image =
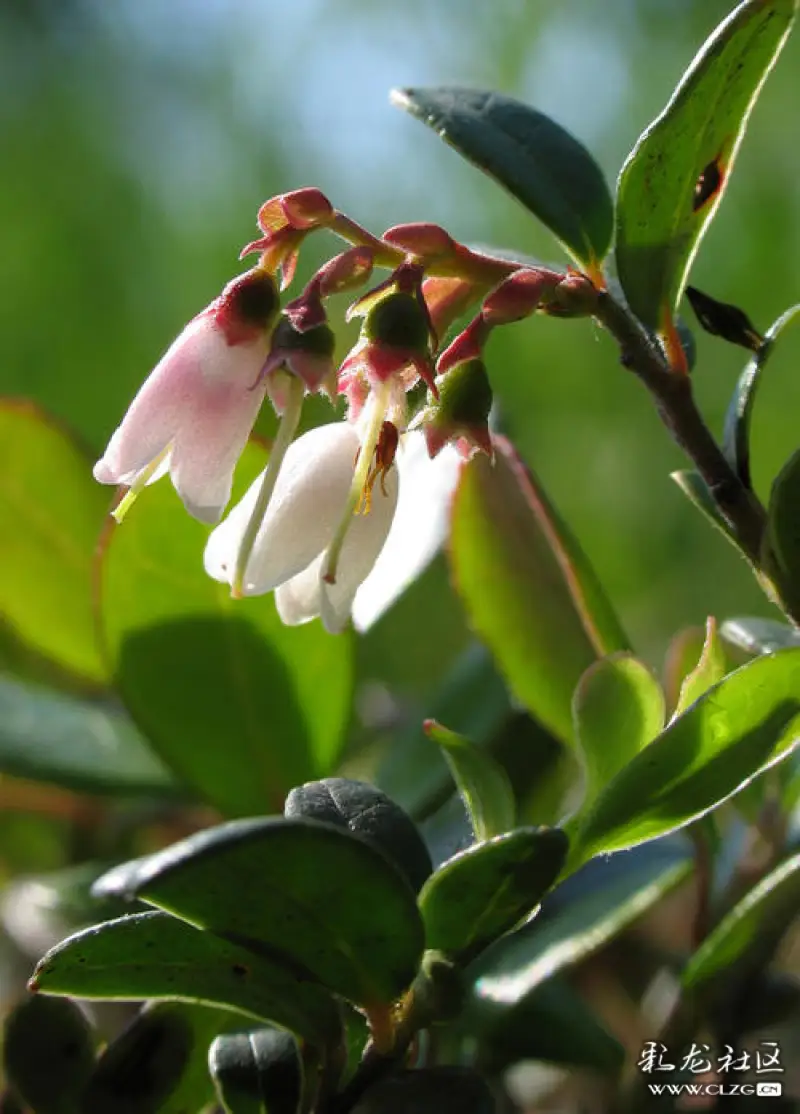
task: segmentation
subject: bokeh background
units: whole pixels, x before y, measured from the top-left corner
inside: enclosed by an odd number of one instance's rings
[[[728,0],[494,0],[488,5],[459,0],[291,0],[4,0],[0,5],[0,214],[0,393],[31,398],[74,429],[94,453],[101,450],[138,384],[180,327],[238,270],[237,251],[254,233],[256,208],[269,195],[304,185],[317,184],[343,209],[378,232],[399,221],[440,221],[459,239],[520,250],[558,261],[559,249],[530,216],[423,127],[388,104],[390,86],[460,83],[501,89],[555,116],[590,147],[611,181],[640,131],[661,108],[699,44],[731,6]],[[683,464],[640,385],[618,365],[611,342],[585,321],[534,320],[495,334],[490,350],[490,371],[506,426],[589,552],[639,651],[655,662],[675,628],[715,615],[769,612],[744,564],[683,499],[668,473]],[[742,306],[762,330],[800,295],[800,146],[797,142],[797,82],[800,42],[793,37],[755,112],[730,190],[698,259],[693,282],[716,297]],[[800,332],[787,336],[769,369],[755,419],[754,468],[761,494],[798,441]],[[696,390],[716,431],[744,358],[720,341],[700,335]],[[455,646],[464,638],[441,566],[427,578],[443,644]],[[342,330],[342,354],[353,335]]]

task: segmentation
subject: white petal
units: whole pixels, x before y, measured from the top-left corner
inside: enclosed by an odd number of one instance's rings
[[[286,453],[265,517],[260,527],[246,571],[243,592],[248,595],[266,593],[304,570],[328,545],[344,510],[353,477],[354,465],[360,442],[355,429],[346,422],[337,422],[312,429],[294,442]],[[260,476],[225,521],[211,534],[206,551],[206,570],[215,578],[230,582],[236,553],[254,505],[261,482]]]
[[[386,495],[382,493],[380,481],[376,482],[372,492],[371,508],[368,514],[355,515],[346,535],[339,559],[336,582],[332,585],[321,581],[321,615],[324,626],[331,633],[340,633],[348,623],[354,598],[359,587],[371,571],[388,537],[397,506],[399,485],[397,468],[393,466],[385,476]]]
[[[353,621],[357,630],[366,631],[424,569],[440,548],[446,535],[448,510],[463,462],[454,446],[447,445],[434,460],[430,460],[422,434],[415,431],[403,437],[396,459],[401,478],[399,503],[388,539],[372,571],[357,592],[353,607]]]
[[[196,383],[201,354],[213,330],[207,318],[201,317],[191,322],[173,343],[137,393],[121,423],[112,436],[103,456],[94,467],[94,478],[102,483],[131,485],[141,471],[166,448],[175,435],[183,408],[189,403],[193,387]]]
[[[279,616],[285,625],[292,626],[303,624],[319,616],[321,609],[321,572],[325,554],[323,553],[301,572],[275,589],[275,602]]]

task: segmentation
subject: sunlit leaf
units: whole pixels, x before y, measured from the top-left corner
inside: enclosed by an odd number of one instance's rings
[[[713,32],[690,65],[663,112],[643,133],[626,161],[618,182],[616,245],[617,271],[631,309],[651,329],[669,331],[696,251],[725,190],[751,112],[763,84],[788,35],[796,9],[796,0],[745,0]]]
[[[681,714],[697,699],[713,686],[722,680],[729,669],[724,649],[718,634],[716,621],[712,616],[707,621],[705,640],[698,660],[693,670],[687,674],[682,683],[676,709],[676,714]]]
[[[610,782],[572,834],[578,846],[573,862],[582,860],[593,854],[624,849],[685,826],[749,784],[754,777],[790,754],[800,740],[800,650],[788,650],[748,663],[732,673],[698,699]]]
[[[493,652],[515,695],[535,717],[565,741],[572,738],[571,699],[577,680],[597,657],[628,648],[626,639],[588,560],[508,441],[498,437],[494,464],[480,453],[466,464],[453,502],[450,555],[455,583],[475,628]]]
[[[26,645],[90,685],[103,685],[109,675],[101,654],[92,609],[92,559],[109,505],[109,493],[93,481],[90,460],[67,433],[30,405],[6,400],[0,404],[0,616]]]
[[[509,831],[514,827],[515,815],[514,795],[506,772],[485,749],[476,746],[463,736],[457,734],[433,720],[427,720],[424,726],[427,734],[440,748],[448,764],[471,821],[476,839],[482,841]]]

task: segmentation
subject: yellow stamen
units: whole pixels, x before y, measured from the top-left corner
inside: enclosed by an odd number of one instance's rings
[[[152,460],[146,467],[142,469],[118,504],[111,512],[112,516],[119,525],[123,520],[143,489],[150,480],[170,451],[172,445],[168,445],[165,449]]]

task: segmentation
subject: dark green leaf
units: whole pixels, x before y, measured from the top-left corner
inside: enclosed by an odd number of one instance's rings
[[[20,639],[28,646],[92,686],[104,684],[109,674],[99,648],[92,610],[92,559],[109,504],[109,493],[93,481],[90,460],[64,431],[29,404],[5,400],[0,407],[0,554],[0,613]]]
[[[180,791],[172,776],[156,757],[124,714],[107,705],[28,686],[0,676],[0,771],[6,774],[51,783],[82,792],[123,795],[175,795]]]
[[[477,1061],[494,1074],[521,1060],[537,1060],[562,1065],[585,1067],[607,1074],[616,1074],[624,1063],[624,1048],[609,1034],[583,999],[572,989],[567,981],[556,976],[548,979],[529,992],[513,999],[506,999],[483,993],[479,985],[468,1006],[462,1023],[465,1030],[478,1041]]]
[[[800,451],[796,451],[773,482],[768,509],[767,531],[764,569],[775,583],[780,597],[795,615],[800,607]]]
[[[749,654],[769,654],[778,650],[800,646],[800,631],[782,622],[754,617],[747,617],[728,620],[722,624],[721,635],[725,641]]]
[[[444,727],[435,720],[427,720],[424,725],[425,732],[440,748],[447,762],[468,814],[477,840],[484,841],[511,830],[515,823],[515,804],[513,791],[505,771],[484,748],[477,747],[469,740]]]
[[[226,588],[204,574],[202,557],[208,530],[185,514],[170,484],[149,487],[120,527],[114,528],[99,564],[103,629],[124,700],[166,763],[190,785],[226,813],[242,815],[279,807],[291,786],[328,772],[338,755],[349,717],[352,679],[352,642],[347,635],[331,639],[317,623],[289,629],[280,623],[271,597],[232,601]],[[263,451],[250,444],[237,471],[237,491],[264,463]]]
[[[303,1069],[296,1040],[288,1033],[273,1029],[255,1029],[246,1031],[221,1035],[215,1039],[209,1050],[209,1069],[214,1080],[220,1100],[229,1114],[296,1114],[300,1104],[303,1084]]]
[[[225,1007],[261,1020],[270,1020],[315,1043],[322,1043],[338,1029],[337,1011],[331,998],[315,984],[297,979],[285,957],[259,955],[158,911],[128,916],[84,930],[63,941],[44,956],[33,975],[31,987],[46,994],[73,995],[79,998],[121,1000],[172,998]]]
[[[630,307],[648,328],[668,331],[696,251],[723,194],[754,103],[788,35],[796,8],[796,0],[744,0],[708,39],[681,80],[666,108],[641,136],[622,169],[618,185],[616,247],[617,270]]]
[[[685,967],[682,976],[684,986],[692,988],[702,987],[711,981],[732,979],[749,959],[759,965],[767,962],[782,936],[796,917],[800,898],[800,854],[795,854],[772,870],[734,906],[706,938]]]
[[[730,343],[743,347],[752,352],[758,352],[764,344],[765,339],[755,328],[746,314],[736,306],[718,301],[694,287],[686,286],[686,295],[702,328],[711,335],[719,336]]]
[[[619,654],[608,657],[592,665],[581,679],[575,691],[573,707],[576,740],[581,754],[585,773],[585,791],[584,806],[594,801],[612,778],[650,743],[663,728],[665,716],[665,698],[660,685],[648,668],[632,656]]]
[[[575,860],[583,860],[596,853],[620,850],[674,831],[702,815],[749,784],[754,777],[790,754],[800,739],[800,650],[788,650],[747,663],[699,698],[685,713],[672,721],[665,731],[611,781],[584,819],[575,837],[578,844]]]
[[[369,784],[345,778],[328,778],[294,788],[286,799],[284,814],[288,817],[302,817],[331,823],[352,831],[374,845],[402,871],[415,893],[419,891],[433,870],[430,856],[417,827],[407,814],[385,794]]]
[[[198,833],[145,860],[134,874],[120,877],[120,890],[149,902],[269,958],[278,951],[298,977],[315,980],[352,1001],[365,1006],[388,1003],[405,990],[414,977],[423,948],[423,928],[411,888],[403,876],[381,852],[350,832],[315,820],[260,818],[233,822]]]
[[[754,405],[764,368],[773,352],[776,338],[800,313],[800,305],[795,305],[785,312],[766,332],[763,344],[748,363],[738,381],[726,414],[723,444],[725,455],[745,487],[752,488],[750,468],[750,429]]]
[[[91,1073],[95,1059],[95,1039],[87,1018],[72,1001],[41,999],[34,997],[25,999],[7,1015],[3,1035],[3,1072],[14,1089],[37,1114],[77,1114],[81,1096]]]
[[[428,881],[420,894],[419,903],[425,925],[427,947],[458,956],[462,962],[475,955],[499,936],[513,928],[524,917],[534,912],[542,897],[559,875],[567,854],[567,839],[559,829],[521,828],[474,845],[445,862]]]
[[[495,1114],[496,1106],[493,1094],[483,1077],[472,1068],[451,1066],[439,1066],[411,1071],[400,1071],[372,1087],[353,1108],[352,1114],[425,1114]]]
[[[683,712],[710,688],[722,680],[729,669],[724,649],[717,632],[716,620],[711,617],[707,621],[706,634],[701,654],[694,669],[685,677],[681,687],[676,709],[676,716]]]
[[[452,507],[450,555],[455,583],[475,628],[491,649],[517,697],[530,712],[561,739],[572,739],[571,698],[579,677],[596,658],[627,648],[626,640],[587,559],[507,440],[497,437],[495,463],[479,453],[464,466]]]
[[[602,172],[586,148],[552,119],[524,104],[499,93],[456,87],[394,90],[392,96],[395,103],[428,125],[468,160],[493,177],[547,226],[577,262],[590,270],[596,270],[610,247],[613,222],[613,203]]]
[[[181,1003],[157,1003],[153,1007],[143,1010],[120,1035],[105,1048],[97,1064],[83,1099],[80,1114],[151,1114],[155,1111],[164,1111],[167,1101],[176,1091],[190,1064],[195,1036],[192,1021]]]
[[[659,845],[652,854],[649,848],[634,852],[620,860],[595,859],[549,897],[537,919],[489,948],[469,969],[477,997],[508,1004],[520,1001],[551,975],[574,966],[604,946],[686,877],[693,866],[684,849]]]

